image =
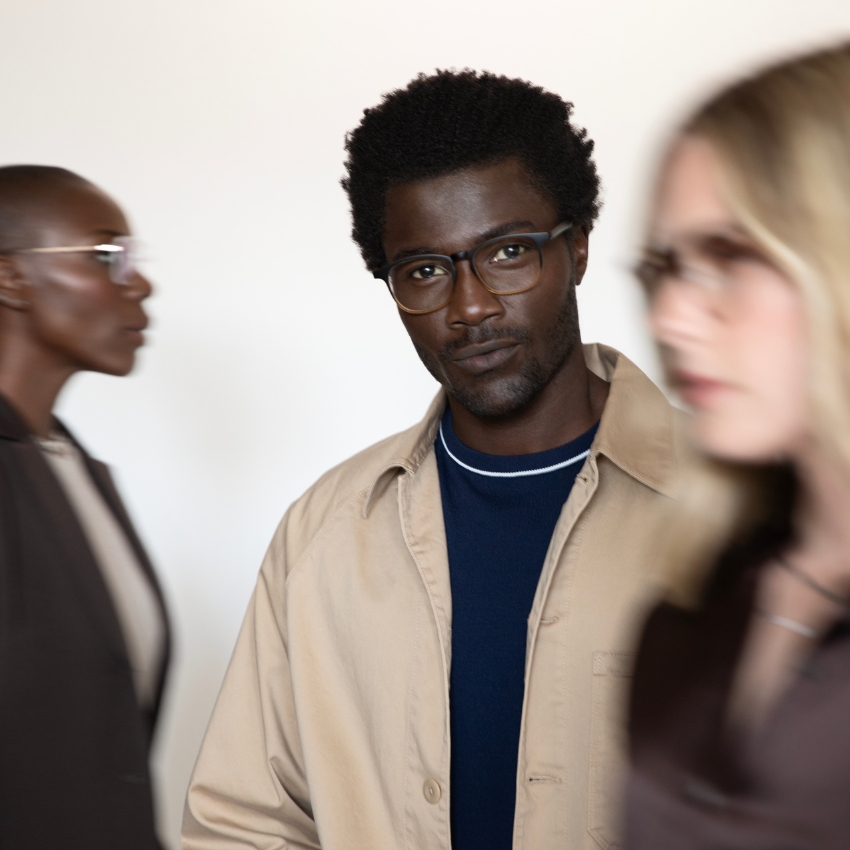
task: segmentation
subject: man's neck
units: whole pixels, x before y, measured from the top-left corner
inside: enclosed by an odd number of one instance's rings
[[[453,426],[457,437],[467,446],[481,452],[504,456],[528,454],[548,450],[565,444],[585,433],[600,419],[607,397],[609,384],[588,370],[579,346],[578,357],[572,357],[530,405],[515,413],[503,417],[487,418],[476,416],[450,396]]]

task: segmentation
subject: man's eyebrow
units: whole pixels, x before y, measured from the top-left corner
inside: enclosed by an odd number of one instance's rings
[[[479,235],[480,242],[487,241],[491,239],[525,230],[531,232],[535,229],[535,224],[527,220],[515,220],[494,227]]]
[[[514,220],[493,227],[478,234],[467,250],[471,250],[482,243],[501,236],[524,231],[534,232],[535,224],[528,220]],[[443,254],[440,250],[430,246],[424,246],[411,249],[404,249],[397,251],[389,261],[394,262],[410,257],[433,254]]]
[[[440,254],[441,252],[435,248],[431,247],[418,247],[420,248],[407,249],[403,249],[396,252],[389,260],[389,262],[395,262],[409,257],[413,257],[423,255]]]

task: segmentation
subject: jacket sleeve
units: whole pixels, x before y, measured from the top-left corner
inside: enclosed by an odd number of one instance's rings
[[[294,706],[285,626],[286,558],[286,516],[273,540],[262,567],[191,780],[184,812],[182,843],[183,850],[241,850],[245,848],[268,850],[321,850],[313,818]]]

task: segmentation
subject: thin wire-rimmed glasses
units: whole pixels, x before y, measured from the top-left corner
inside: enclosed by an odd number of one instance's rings
[[[663,251],[650,249],[633,268],[633,272],[650,300],[654,299],[665,282],[672,281],[695,286],[701,291],[718,293],[728,291],[734,286],[736,279],[733,274],[705,263],[701,264],[684,262],[672,249]]]
[[[450,302],[457,279],[456,262],[468,260],[475,275],[488,291],[498,296],[519,294],[533,288],[539,281],[543,263],[542,247],[545,243],[563,234],[574,225],[570,222],[561,222],[551,232],[515,233],[488,240],[471,250],[458,252],[452,255],[420,254],[391,263],[373,272],[374,277],[385,281],[399,308],[410,314],[426,314],[440,309]]]
[[[50,247],[19,249],[8,253],[21,254],[55,254],[78,253],[94,253],[99,261],[107,265],[110,279],[113,283],[124,286],[128,285],[137,271],[138,255],[138,244],[134,238],[129,236],[116,236],[108,243],[84,246]]]

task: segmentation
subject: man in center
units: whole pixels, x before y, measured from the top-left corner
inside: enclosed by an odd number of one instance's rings
[[[420,359],[443,388],[421,424],[371,447],[328,473],[287,511],[267,554],[192,780],[184,824],[184,847],[489,850],[614,847],[617,842],[618,774],[622,756],[620,710],[629,676],[631,637],[652,576],[654,534],[678,492],[673,411],[659,390],[625,356],[601,345],[582,346],[575,295],[587,268],[589,235],[600,206],[592,142],[570,122],[571,103],[520,80],[466,71],[421,76],[388,96],[348,135],[345,187],[351,203],[354,237],[374,277],[385,282]]]

